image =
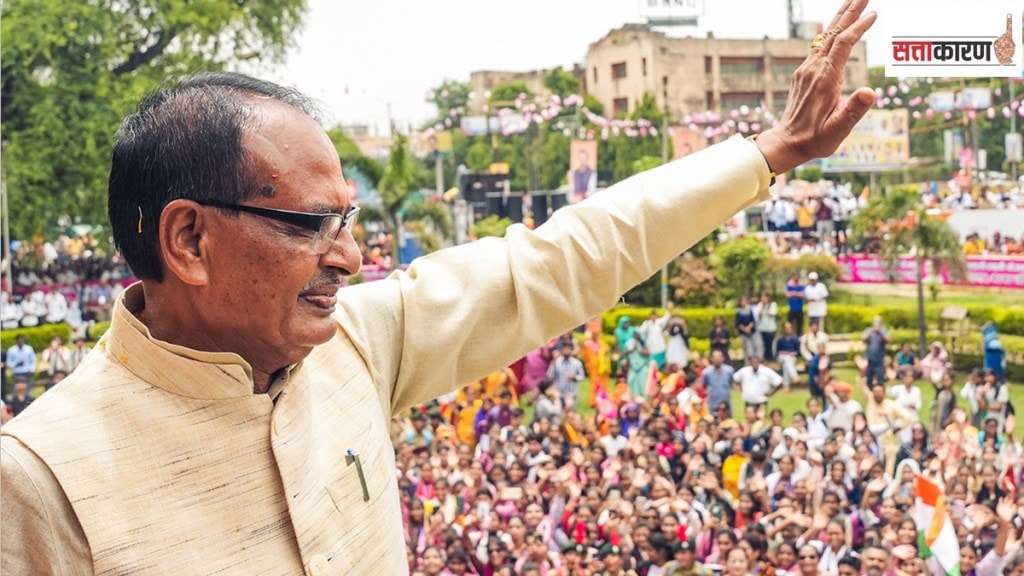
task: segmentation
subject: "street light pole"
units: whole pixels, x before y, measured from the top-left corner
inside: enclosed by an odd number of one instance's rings
[[[1016,184],[1018,177],[1018,162],[1014,160],[1010,162],[1011,166],[1011,181]],[[1017,131],[1016,124],[1016,118],[1017,116],[1016,111],[1012,111],[1010,118],[1010,133],[1016,135]],[[1016,82],[1012,79],[1008,81],[1010,94],[1009,98],[1011,103],[1015,101],[1015,86]]]
[[[667,93],[668,77],[664,75],[662,79],[663,97],[663,114],[661,130],[662,140],[662,164],[667,164],[669,153],[668,138],[668,97]],[[666,265],[661,269],[660,296],[661,309],[666,309],[668,302],[668,266]]]

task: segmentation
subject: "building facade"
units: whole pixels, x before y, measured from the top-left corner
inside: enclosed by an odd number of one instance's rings
[[[673,38],[640,24],[630,24],[612,31],[589,47],[586,59],[584,84],[587,92],[604,104],[606,115],[615,116],[631,113],[647,91],[654,96],[660,108],[667,106],[670,118],[676,122],[686,115],[710,111],[726,114],[745,105],[752,109],[764,103],[778,115],[785,108],[792,74],[809,53],[810,41],[805,39],[719,39],[710,34],[704,38]],[[862,42],[854,47],[845,72],[844,89],[850,91],[868,84],[866,44]]]
[[[488,104],[490,91],[496,86],[501,84],[518,83],[523,83],[530,92],[535,95],[548,96],[549,92],[544,84],[544,79],[549,70],[536,70],[523,72],[482,70],[470,73],[470,88],[472,95],[468,103],[470,115],[479,115],[487,113],[484,105]]]

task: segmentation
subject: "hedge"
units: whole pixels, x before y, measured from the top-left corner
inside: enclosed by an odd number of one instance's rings
[[[877,314],[882,317],[887,328],[891,330],[917,330],[917,305],[873,307],[847,304],[829,304],[825,330],[830,334],[859,334],[870,325]],[[997,323],[1001,335],[1024,337],[1024,311],[1016,309],[1002,309],[985,305],[968,305],[967,309],[972,326],[970,333],[978,333],[977,328],[990,321]],[[671,311],[684,318],[693,336],[703,336],[709,334],[714,316],[723,315],[727,325],[733,333],[735,308],[676,308]],[[619,306],[606,311],[602,316],[604,331],[611,334],[616,327],[618,318],[623,315],[629,316],[635,327],[650,317],[651,310],[661,313],[663,309],[657,308]],[[938,328],[943,305],[926,305],[926,321],[931,329]],[[788,309],[784,305],[779,308],[780,319],[785,318]]]
[[[706,337],[710,332],[714,317],[720,315],[724,316],[727,326],[734,326],[733,317],[736,311],[728,309],[698,308],[674,308],[671,313],[680,315],[686,322],[691,334],[698,337]],[[603,329],[606,333],[613,334],[620,316],[627,315],[630,319],[633,326],[639,327],[641,323],[649,318],[652,310],[662,314],[662,309],[639,307],[627,307],[623,306],[606,311],[602,316]]]
[[[54,337],[60,336],[66,343],[70,343],[72,332],[70,326],[64,323],[46,324],[35,327],[4,330],[0,334],[0,343],[4,350],[14,345],[18,335],[24,335],[27,343],[38,353],[49,347]]]
[[[103,321],[95,324],[89,328],[87,334],[90,341],[96,342],[107,332],[110,326],[110,321]]]

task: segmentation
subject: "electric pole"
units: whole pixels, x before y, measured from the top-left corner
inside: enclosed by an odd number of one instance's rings
[[[667,88],[668,82],[668,77],[663,75],[662,80],[663,108],[663,114],[661,130],[662,142],[662,165],[666,164],[669,160],[668,123],[668,117],[669,113]],[[668,297],[668,267],[666,264],[661,271],[660,295],[661,305],[661,309],[667,309]]]

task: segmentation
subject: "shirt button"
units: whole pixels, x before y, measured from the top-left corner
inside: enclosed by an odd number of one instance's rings
[[[318,554],[311,557],[309,562],[306,567],[306,576],[323,576],[327,574],[328,568],[328,560],[322,555]]]

